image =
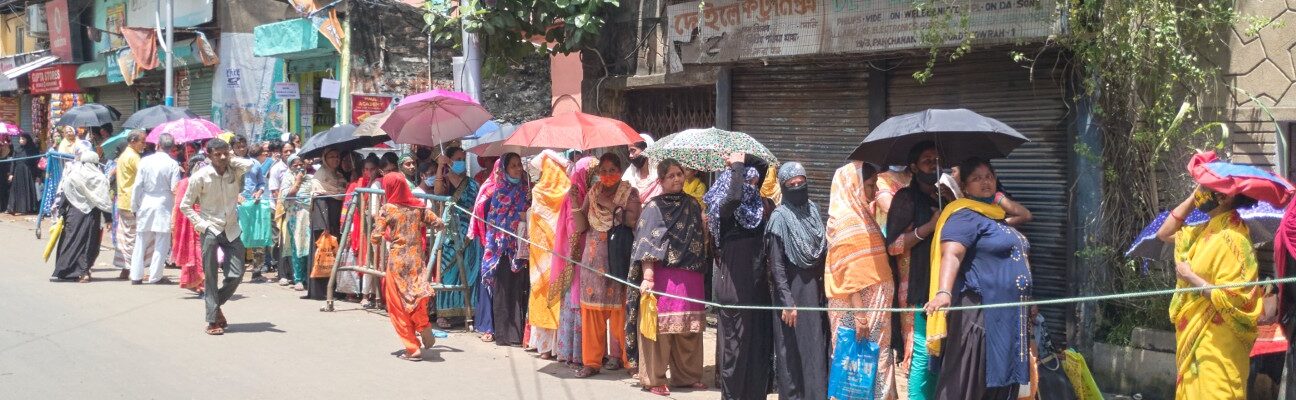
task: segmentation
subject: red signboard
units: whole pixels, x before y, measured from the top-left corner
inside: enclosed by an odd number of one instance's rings
[[[392,101],[392,97],[386,96],[356,95],[352,95],[352,124],[359,125],[370,116],[387,111]]]
[[[73,50],[74,46],[70,26],[70,16],[68,8],[68,0],[51,0],[45,4],[46,20],[49,37],[49,46],[52,54],[64,62],[78,61],[73,58]]]
[[[62,64],[40,68],[28,74],[29,82],[29,89],[32,94],[65,93],[78,92],[81,90],[76,80],[77,65],[72,64]]]

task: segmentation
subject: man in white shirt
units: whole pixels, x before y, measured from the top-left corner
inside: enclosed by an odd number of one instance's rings
[[[141,283],[145,265],[149,266],[149,284],[168,284],[172,282],[164,277],[163,268],[171,247],[172,212],[174,205],[174,190],[181,178],[181,170],[178,163],[169,155],[175,148],[174,138],[168,134],[161,134],[158,140],[157,151],[139,161],[135,184],[131,198],[136,220],[136,242],[133,251],[130,278],[133,284]]]
[[[209,141],[205,147],[211,164],[193,173],[189,180],[189,186],[180,206],[181,212],[191,221],[201,238],[202,263],[205,277],[206,333],[210,335],[222,335],[228,323],[220,307],[231,298],[243,278],[244,270],[245,248],[240,239],[241,232],[236,208],[244,177],[252,165],[251,160],[232,158],[230,144],[218,138]],[[218,248],[225,254],[224,262],[218,262],[217,253]],[[218,289],[217,278],[223,278],[223,285]]]
[[[280,190],[289,189],[283,185],[284,177],[290,168],[289,159],[295,152],[295,148],[292,143],[283,143],[281,148],[275,149],[276,161],[269,170],[267,178],[267,188],[272,199],[280,199]],[[288,286],[293,281],[285,278],[292,275],[291,268],[291,262],[281,246],[282,242],[282,233],[280,229],[280,220],[272,224],[272,232],[274,239],[275,247],[273,251],[273,256],[277,274],[280,278],[278,283],[282,286]]]
[[[640,136],[643,140],[628,146],[630,164],[623,174],[623,180],[628,182],[638,191],[641,202],[645,204],[650,200],[660,194],[662,190],[656,171],[656,164],[650,163],[643,151],[654,142],[652,137],[646,133],[641,133]]]

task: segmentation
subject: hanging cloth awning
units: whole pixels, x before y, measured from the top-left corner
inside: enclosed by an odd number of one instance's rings
[[[16,79],[44,66],[48,65],[58,60],[58,57],[52,55],[43,57],[14,68],[4,72],[4,76],[8,79]]]

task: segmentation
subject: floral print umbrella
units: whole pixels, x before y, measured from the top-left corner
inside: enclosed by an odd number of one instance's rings
[[[724,170],[727,166],[726,158],[730,153],[740,152],[757,157],[774,165],[778,165],[778,160],[764,145],[745,133],[726,131],[712,127],[703,129],[690,129],[666,136],[649,146],[644,152],[654,163],[667,159],[673,159],[680,162],[683,166],[696,170],[710,172]]]

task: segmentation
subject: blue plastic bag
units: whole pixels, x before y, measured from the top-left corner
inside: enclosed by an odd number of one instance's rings
[[[240,228],[242,232],[241,239],[245,248],[262,248],[271,246],[273,242],[271,229],[272,221],[272,209],[269,202],[258,200],[245,202],[237,207]]]
[[[874,386],[877,372],[880,346],[867,338],[856,341],[856,331],[850,327],[838,327],[836,345],[831,362],[828,392],[829,399],[839,400],[854,399],[872,399]]]

